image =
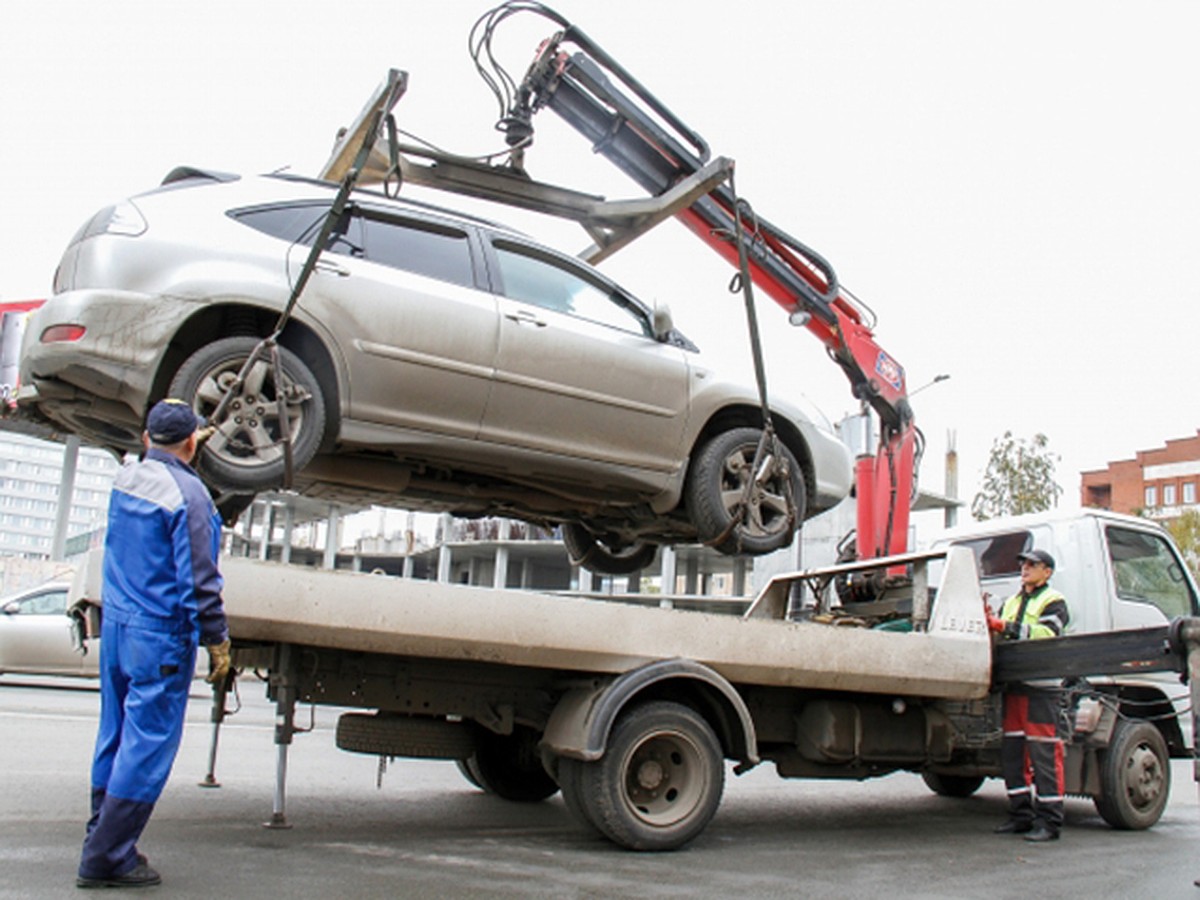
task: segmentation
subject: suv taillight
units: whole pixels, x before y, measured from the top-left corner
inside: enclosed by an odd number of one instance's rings
[[[53,325],[43,331],[40,338],[40,343],[69,342],[77,341],[82,338],[86,330],[83,326],[75,325]]]

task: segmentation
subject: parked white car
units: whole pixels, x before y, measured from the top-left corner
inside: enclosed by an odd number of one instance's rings
[[[67,614],[69,584],[51,582],[0,600],[0,675],[9,673],[96,677],[99,671],[99,639],[87,641],[87,654],[76,647],[72,631],[73,622]]]

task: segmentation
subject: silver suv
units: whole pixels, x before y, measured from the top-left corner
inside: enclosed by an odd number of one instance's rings
[[[216,494],[245,495],[280,486],[285,470],[284,427],[290,437],[295,491],[334,500],[381,503],[466,516],[504,515],[562,529],[572,557],[597,571],[633,572],[650,563],[657,544],[705,541],[728,553],[763,553],[788,544],[797,524],[846,497],[850,484],[849,456],[834,435],[788,404],[772,404],[781,450],[752,469],[763,420],[754,390],[717,379],[663,310],[654,311],[594,269],[502,226],[427,205],[358,190],[331,236],[280,340],[281,379],[265,360],[250,370],[196,464]],[[98,445],[136,451],[148,405],[165,395],[184,397],[209,416],[230,390],[250,353],[275,325],[336,193],[331,184],[287,176],[244,177],[178,168],[158,188],[102,210],[85,223],[68,246],[55,277],[55,292],[27,328],[21,371],[21,407]]]

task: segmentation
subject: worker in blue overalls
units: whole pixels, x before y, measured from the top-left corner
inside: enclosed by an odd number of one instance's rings
[[[101,712],[92,771],[92,810],[78,871],[78,887],[138,887],[161,883],[161,877],[138,851],[137,842],[164,787],[181,741],[189,689],[194,673],[197,642],[206,647],[210,658],[210,683],[224,678],[230,666],[230,643],[221,594],[223,582],[217,566],[221,524],[210,495],[192,467],[202,422],[182,400],[163,400],[150,409],[143,441],[147,449],[142,459],[126,464],[115,479],[109,507],[103,569],[101,647]]]

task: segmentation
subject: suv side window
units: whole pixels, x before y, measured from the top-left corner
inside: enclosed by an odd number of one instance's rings
[[[649,324],[642,311],[610,287],[587,278],[561,261],[548,256],[535,255],[529,248],[496,240],[493,245],[499,262],[501,285],[501,292],[505,297],[647,337],[651,336]]]
[[[372,262],[466,287],[475,287],[475,281],[468,235],[461,230],[432,223],[395,219],[365,209],[361,217],[366,257]]]
[[[464,231],[431,223],[396,219],[372,210],[350,205],[329,236],[325,249],[331,253],[367,260],[393,268],[468,287],[475,286],[469,239]],[[321,203],[305,203],[230,211],[231,217],[256,230],[289,242],[311,246],[324,222],[329,206]]]
[[[1184,573],[1183,565],[1167,542],[1161,536],[1117,526],[1107,526],[1106,531],[1108,551],[1118,596],[1121,600],[1150,604],[1161,610],[1168,619],[1197,614],[1197,600]]]
[[[1017,558],[1019,554],[1032,547],[1033,542],[1032,535],[1027,531],[1019,531],[970,540],[955,542],[956,546],[969,547],[975,555],[981,578],[992,578],[1020,576],[1020,564]]]

